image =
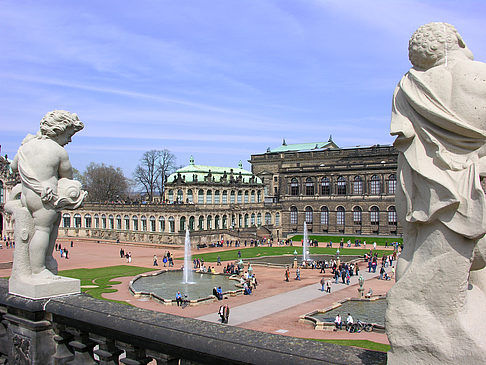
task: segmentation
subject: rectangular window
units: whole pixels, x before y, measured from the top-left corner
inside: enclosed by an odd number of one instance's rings
[[[329,212],[327,211],[321,211],[321,225],[328,225],[329,219]]]
[[[215,191],[214,202],[216,204],[220,204],[220,194],[218,190],[216,193]]]

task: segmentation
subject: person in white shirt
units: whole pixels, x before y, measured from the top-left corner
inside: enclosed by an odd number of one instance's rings
[[[354,322],[352,317],[350,313],[348,313],[348,316],[346,320],[346,330],[350,330],[349,329],[353,324]]]
[[[340,314],[338,313],[335,319],[336,330],[337,329],[342,329],[342,320]]]

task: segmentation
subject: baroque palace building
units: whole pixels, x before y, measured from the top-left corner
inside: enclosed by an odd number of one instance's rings
[[[295,144],[283,144],[262,154],[251,155],[252,172],[243,169],[241,162],[237,168],[196,165],[192,156],[189,164],[169,176],[164,197],[145,203],[103,203],[87,202],[77,211],[63,211],[59,232],[60,236],[168,244],[184,244],[186,227],[190,230],[192,243],[212,243],[222,240],[246,240],[267,238],[281,240],[302,232],[305,220],[311,234],[358,235],[401,235],[401,229],[397,222],[395,203],[397,152],[392,146],[379,146],[348,148],[340,148],[330,139],[326,142]],[[8,159],[0,158],[0,210],[2,235],[13,238],[13,228],[9,218],[2,210],[11,188],[18,182],[18,177],[10,171]]]

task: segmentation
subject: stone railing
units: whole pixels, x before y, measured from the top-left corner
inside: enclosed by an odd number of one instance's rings
[[[83,294],[37,300],[32,300],[8,294],[8,282],[0,278],[0,363],[17,364],[124,364],[132,365],[146,364],[153,360],[157,364],[258,364],[383,364],[387,361],[384,353],[259,332],[231,326],[145,310],[117,303],[98,300]]]

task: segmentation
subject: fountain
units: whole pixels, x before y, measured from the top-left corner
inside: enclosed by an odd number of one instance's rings
[[[303,244],[303,252],[302,261],[303,263],[308,261],[309,260],[308,253],[308,237],[307,222],[304,221],[304,225]]]
[[[184,260],[183,275],[183,283],[186,284],[192,284],[194,283],[193,279],[192,260],[191,249],[190,234],[188,229],[186,229],[185,244]]]

